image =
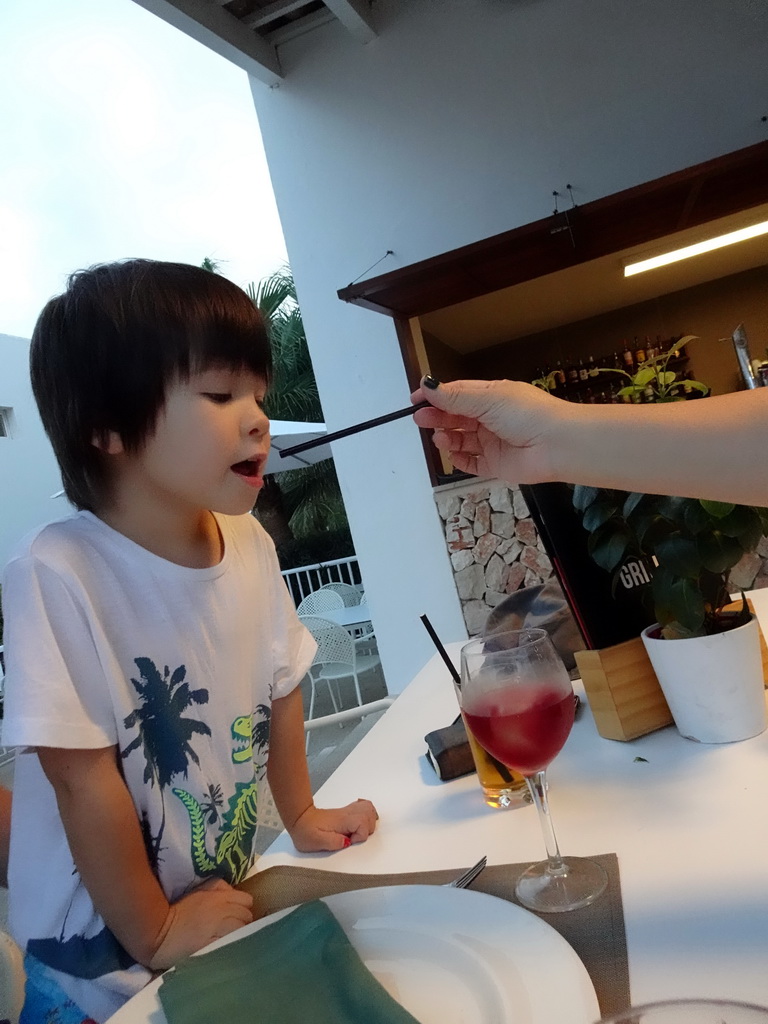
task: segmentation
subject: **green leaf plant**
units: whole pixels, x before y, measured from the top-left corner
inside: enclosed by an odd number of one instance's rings
[[[744,597],[738,612],[723,611],[731,601],[727,576],[744,554],[754,550],[768,530],[768,509],[695,499],[577,486],[573,489],[573,503],[589,536],[587,549],[594,561],[612,575],[615,589],[623,563],[632,558],[641,560],[652,574],[650,596],[663,638],[676,639],[708,635],[724,631],[748,621],[750,614]],[[617,368],[598,368],[600,373],[618,374],[627,381],[616,394],[621,398],[667,403],[685,400],[687,390],[709,393],[708,385],[683,378],[671,363],[695,336],[689,335],[678,340],[665,352],[641,362],[633,373]],[[553,372],[531,383],[547,391],[555,390]]]
[[[598,368],[600,373],[619,374],[629,381],[617,393],[620,398],[627,396],[632,400],[638,400],[644,397],[657,403],[666,403],[685,400],[687,390],[696,390],[705,395],[709,392],[709,387],[701,382],[682,378],[677,370],[669,368],[670,363],[689,342],[696,339],[696,336],[689,335],[682,338],[665,352],[644,361],[637,366],[634,373],[618,368]],[[653,395],[649,397],[649,388]]]
[[[768,533],[768,509],[702,500],[578,486],[573,490],[573,505],[582,517],[582,524],[589,534],[588,550],[595,562],[616,577],[621,566],[629,557],[639,558],[652,567],[651,595],[654,613],[666,640],[708,635],[731,629],[748,621],[750,614],[742,593],[742,607],[736,612],[722,610],[731,600],[728,585],[728,574],[745,553],[753,551],[764,534]]]

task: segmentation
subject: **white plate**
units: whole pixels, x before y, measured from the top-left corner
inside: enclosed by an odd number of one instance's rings
[[[562,936],[536,916],[511,903],[479,892],[424,885],[374,888],[333,895],[324,899],[374,977],[422,1024],[588,1024],[600,1017],[595,992],[583,963]],[[153,982],[110,1019],[109,1024],[166,1024],[158,996],[159,981]],[[289,913],[283,910],[248,926],[248,932],[257,930]],[[211,950],[243,936],[242,930],[207,947]]]

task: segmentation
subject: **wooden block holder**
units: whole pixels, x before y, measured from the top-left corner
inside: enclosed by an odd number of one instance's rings
[[[609,648],[576,652],[575,657],[598,732],[604,738],[627,741],[672,724],[673,718],[641,639],[638,637]],[[764,677],[768,686],[768,648],[761,628],[760,641]],[[729,610],[741,607],[741,601],[727,606]],[[748,601],[749,608],[754,613],[753,605]]]

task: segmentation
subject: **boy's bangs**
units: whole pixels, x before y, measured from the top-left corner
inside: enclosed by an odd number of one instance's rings
[[[178,369],[179,376],[183,379],[193,374],[204,372],[210,368],[220,366],[237,371],[247,370],[258,376],[269,379],[271,374],[271,361],[263,327],[240,325],[236,328],[229,324],[199,333],[191,339],[188,348],[182,352]]]
[[[237,370],[246,369],[255,374],[269,378],[271,369],[271,352],[268,337],[261,315],[244,292],[229,282],[210,274],[214,281],[208,295],[199,295],[195,303],[198,307],[188,319],[184,338],[177,353],[176,370],[182,378],[205,370],[212,366],[223,365]]]

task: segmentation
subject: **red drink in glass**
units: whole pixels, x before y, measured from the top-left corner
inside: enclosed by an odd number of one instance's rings
[[[482,703],[473,706],[472,711],[465,709],[464,714],[473,733],[482,746],[503,764],[526,775],[531,775],[547,767],[562,748],[570,732],[574,719],[574,704],[572,694],[553,689],[526,693],[523,687],[517,690],[490,693]]]
[[[547,861],[531,865],[518,878],[515,891],[520,904],[538,911],[561,912],[588,906],[606,889],[607,876],[601,864],[582,858],[562,859],[553,828],[547,794],[546,768],[562,749],[573,725],[575,709],[570,679],[546,632],[535,627],[489,634],[465,644],[461,653],[462,670],[459,694],[462,711],[470,731],[481,745],[498,761],[523,774],[538,812],[547,851]]]

